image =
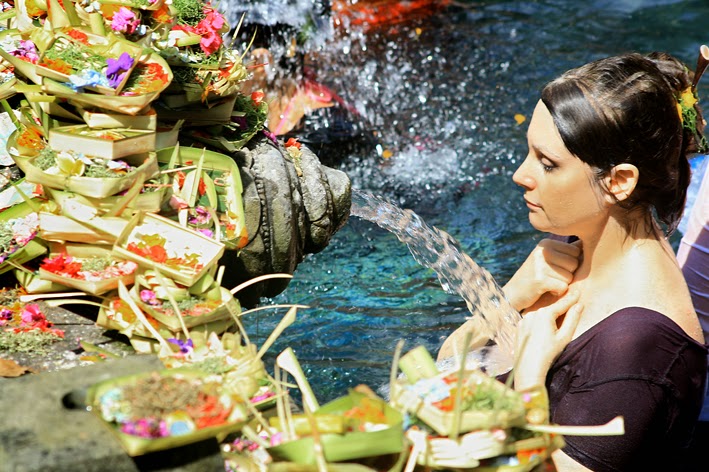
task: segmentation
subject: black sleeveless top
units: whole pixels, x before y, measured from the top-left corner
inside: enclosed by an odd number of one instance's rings
[[[546,381],[550,400],[551,422],[562,425],[594,425],[606,423],[619,414],[624,417],[626,434],[622,436],[600,437],[565,437],[566,447],[562,450],[569,456],[593,471],[646,471],[677,470],[701,409],[707,370],[707,348],[691,338],[672,320],[655,311],[638,307],[631,307],[617,311],[569,343],[549,371]]]

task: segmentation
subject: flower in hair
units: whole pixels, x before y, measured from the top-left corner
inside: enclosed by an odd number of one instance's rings
[[[708,147],[705,137],[701,136],[697,129],[697,124],[698,114],[695,105],[699,102],[696,93],[692,87],[688,87],[680,93],[677,105],[678,112],[683,128],[689,130],[695,138],[700,152],[706,151]]]

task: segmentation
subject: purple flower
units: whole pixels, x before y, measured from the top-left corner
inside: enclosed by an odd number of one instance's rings
[[[125,52],[117,59],[108,58],[106,61],[108,66],[105,73],[111,87],[116,88],[122,82],[125,75],[133,66],[134,61],[129,54]]]
[[[146,438],[156,438],[169,436],[169,430],[165,421],[152,418],[141,418],[135,421],[129,421],[122,424],[120,428],[122,432],[131,435]]]
[[[245,116],[236,116],[231,118],[231,121],[237,125],[240,129],[241,130],[246,130],[248,129],[248,125],[247,120]]]
[[[194,348],[193,341],[189,338],[186,342],[176,338],[170,338],[166,340],[171,343],[176,344],[179,348],[181,353],[188,354],[192,352]]]
[[[188,220],[189,224],[200,225],[205,224],[209,222],[211,217],[207,209],[201,206],[197,206],[192,211]]]
[[[6,308],[2,308],[0,311],[0,326],[6,325],[8,321],[12,320],[13,316],[13,312],[10,310]]]
[[[263,132],[263,133],[268,139],[272,141],[274,145],[278,146],[278,142],[275,133],[273,133],[265,129],[261,131]]]

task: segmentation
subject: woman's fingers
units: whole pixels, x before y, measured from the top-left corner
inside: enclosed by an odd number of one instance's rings
[[[557,339],[566,346],[573,338],[573,336],[583,311],[583,305],[576,303],[568,310],[557,332]]]
[[[567,314],[567,313],[573,305],[577,303],[580,297],[580,293],[577,289],[573,289],[568,291],[565,295],[560,298],[555,302],[547,307],[542,309],[546,311],[555,319],[562,315]]]

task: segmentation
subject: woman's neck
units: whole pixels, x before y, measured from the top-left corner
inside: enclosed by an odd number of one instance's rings
[[[666,245],[664,237],[658,227],[653,223],[649,224],[642,218],[638,218],[629,225],[621,224],[617,218],[610,216],[603,224],[597,225],[583,234],[578,235],[582,245],[582,261],[575,275],[576,281],[591,276],[595,279],[605,276],[609,272],[616,273],[621,262],[626,258],[640,251],[652,248],[653,250]]]

